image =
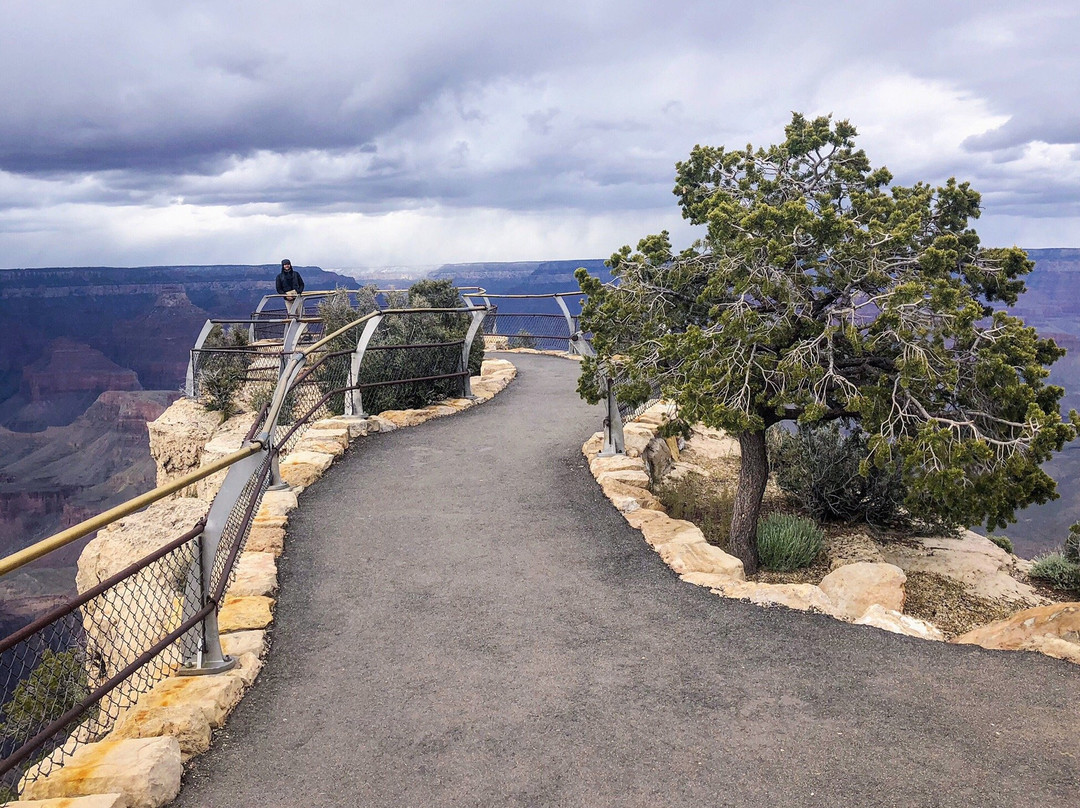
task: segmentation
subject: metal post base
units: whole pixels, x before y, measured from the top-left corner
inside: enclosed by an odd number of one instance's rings
[[[186,665],[177,670],[176,676],[192,676],[209,675],[221,673],[234,669],[239,661],[235,658],[230,656],[225,656],[223,659],[211,662],[207,661],[199,665]]]

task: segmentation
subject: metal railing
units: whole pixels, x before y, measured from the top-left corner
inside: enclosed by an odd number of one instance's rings
[[[523,294],[490,294],[481,289],[476,292],[462,292],[462,297],[471,304],[477,299],[482,300],[490,312],[484,323],[484,336],[505,338],[504,348],[530,348],[564,350],[571,354],[589,356],[594,355],[587,335],[580,331],[579,315],[572,312],[580,310],[580,301],[585,293],[575,292],[531,295]],[[500,307],[499,301],[507,301]]]
[[[361,413],[371,402],[469,394],[469,353],[487,310],[470,306],[450,309],[388,309],[369,313],[303,347],[296,346],[297,329],[270,353],[232,353],[233,361],[249,361],[244,383],[272,390],[238,451],[0,561],[1,576],[222,471],[227,473],[204,518],[184,533],[0,642],[0,800],[14,794],[20,782],[46,775],[83,744],[101,739],[136,701],[162,679],[175,674],[211,674],[231,669],[236,663],[222,652],[216,620],[265,490],[279,480],[278,459],[293,448],[310,422],[335,413]],[[394,334],[420,330],[407,328],[416,320],[457,318],[469,320],[460,339],[394,344]],[[250,365],[264,362],[272,357],[277,377],[271,386],[261,366],[253,372]],[[394,397],[378,396],[386,388],[398,391]]]

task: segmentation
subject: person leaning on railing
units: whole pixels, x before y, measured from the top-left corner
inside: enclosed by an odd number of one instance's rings
[[[304,289],[304,282],[299,272],[293,270],[290,259],[284,259],[280,262],[282,268],[276,279],[276,287],[277,293],[285,296],[287,300],[291,300],[295,299],[297,295],[303,293]]]

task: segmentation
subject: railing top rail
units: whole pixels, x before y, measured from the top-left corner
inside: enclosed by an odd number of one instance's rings
[[[539,294],[504,294],[483,292],[479,293],[470,292],[462,294],[469,296],[482,296],[491,299],[537,299],[582,296],[586,293],[579,291],[566,292]]]
[[[219,471],[263,449],[261,442],[256,441],[231,454],[132,499],[53,535],[17,552],[0,559],[0,576],[12,572],[49,553],[59,549],[125,516],[129,515]]]
[[[386,309],[370,312],[349,323],[333,332],[324,336],[318,341],[309,346],[305,346],[301,351],[305,356],[320,349],[326,344],[356,327],[367,322],[375,317],[382,317],[390,315],[409,314],[468,313],[479,311],[488,311],[486,306],[468,306],[455,308],[418,308]]]

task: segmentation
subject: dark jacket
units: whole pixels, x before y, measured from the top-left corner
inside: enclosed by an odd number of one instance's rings
[[[304,289],[304,282],[299,272],[294,269],[288,272],[282,270],[278,275],[276,279],[276,289],[278,294],[285,294],[290,291],[294,291],[298,293],[302,293]]]

